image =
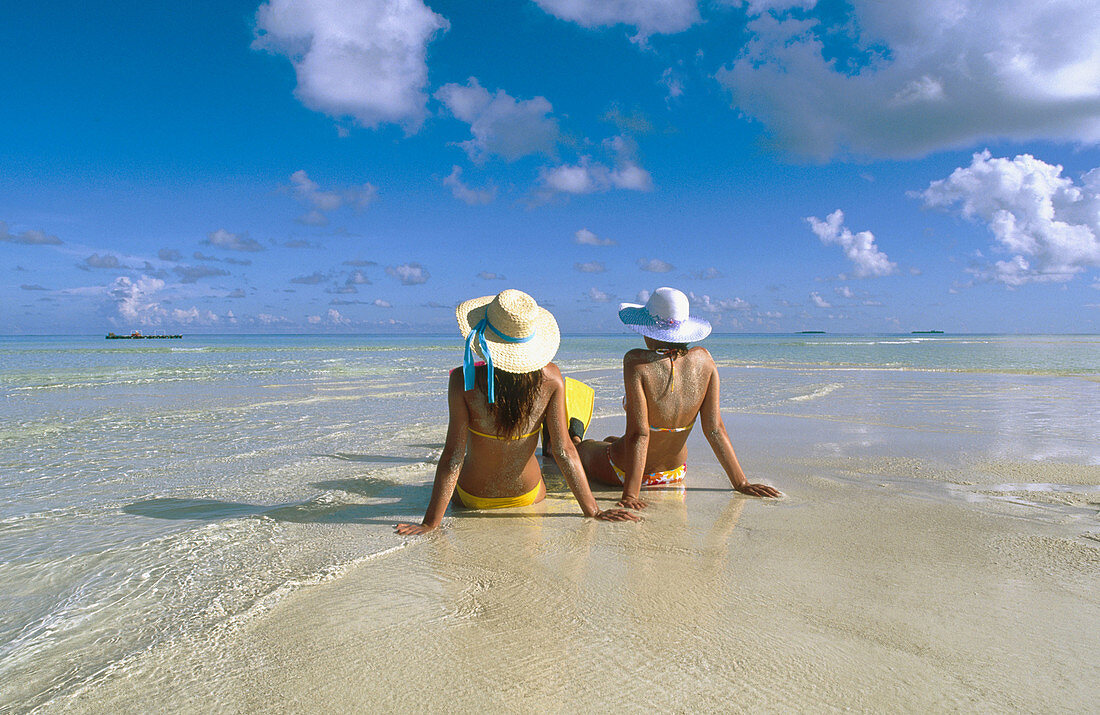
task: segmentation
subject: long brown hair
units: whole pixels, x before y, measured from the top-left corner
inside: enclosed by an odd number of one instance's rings
[[[493,413],[497,434],[502,437],[515,438],[521,435],[526,421],[533,410],[542,385],[543,377],[541,369],[525,373],[509,373],[495,368],[494,373],[494,385],[495,403],[488,404],[489,411]],[[487,367],[478,365],[475,374],[475,384],[482,395],[487,395]]]

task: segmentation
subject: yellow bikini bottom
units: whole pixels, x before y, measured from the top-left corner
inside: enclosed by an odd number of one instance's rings
[[[456,492],[461,502],[465,507],[473,509],[492,509],[529,506],[537,501],[542,484],[540,480],[532,490],[522,495],[513,497],[481,497],[469,494],[456,484]]]

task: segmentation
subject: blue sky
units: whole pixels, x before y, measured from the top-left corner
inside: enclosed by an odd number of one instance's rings
[[[512,287],[528,291],[555,313],[565,333],[618,331],[617,305],[666,284],[690,293],[694,310],[724,332],[906,332],[920,328],[965,332],[1100,332],[1100,2],[934,0],[920,4],[799,0],[702,1],[458,0],[229,0],[187,3],[7,3],[0,7],[0,56],[4,91],[0,127],[0,333],[92,333],[127,330],[198,332],[450,332],[457,302]]]

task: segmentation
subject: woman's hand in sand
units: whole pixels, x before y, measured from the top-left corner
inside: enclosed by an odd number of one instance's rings
[[[762,484],[747,483],[734,488],[739,492],[747,495],[759,497],[778,498],[784,496],[780,491],[768,485]]]
[[[592,517],[598,520],[611,521],[640,521],[641,517],[628,511],[620,509],[609,509],[595,512]]]
[[[432,527],[421,524],[414,524],[400,523],[395,526],[395,530],[397,534],[405,536],[414,535],[422,535],[434,530],[437,527]]]
[[[645,509],[649,504],[637,496],[623,496],[617,503],[618,506],[625,508],[638,510]]]

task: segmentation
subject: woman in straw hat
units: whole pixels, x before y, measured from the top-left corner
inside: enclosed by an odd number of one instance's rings
[[[678,290],[662,286],[651,295],[645,305],[621,304],[619,315],[622,322],[645,338],[646,349],[632,349],[624,357],[626,432],[622,438],[609,437],[603,441],[585,440],[577,446],[589,479],[623,488],[619,506],[642,509],[647,505],[640,498],[640,489],[682,484],[686,468],[687,439],[697,417],[715,454],[737,492],[764,497],[781,497],[781,493],[769,485],[749,483],[732,448],[719,408],[719,376],[713,359],[705,348],[687,346],[708,336],[712,328],[708,322],[690,315],[688,297]]]
[[[620,509],[601,511],[591,493],[575,447],[567,433],[564,379],[552,361],[561,338],[555,318],[524,292],[508,289],[497,295],[468,300],[457,307],[456,316],[466,344],[463,368],[451,372],[448,390],[449,423],[446,441],[436,472],[431,498],[422,525],[398,524],[397,532],[404,535],[422,534],[438,527],[453,496],[463,506],[482,509],[526,506],[543,500],[546,492],[535,450],[543,421],[548,426],[552,452],[585,516],[612,521],[637,520],[636,516]],[[475,365],[475,354],[486,361]]]

